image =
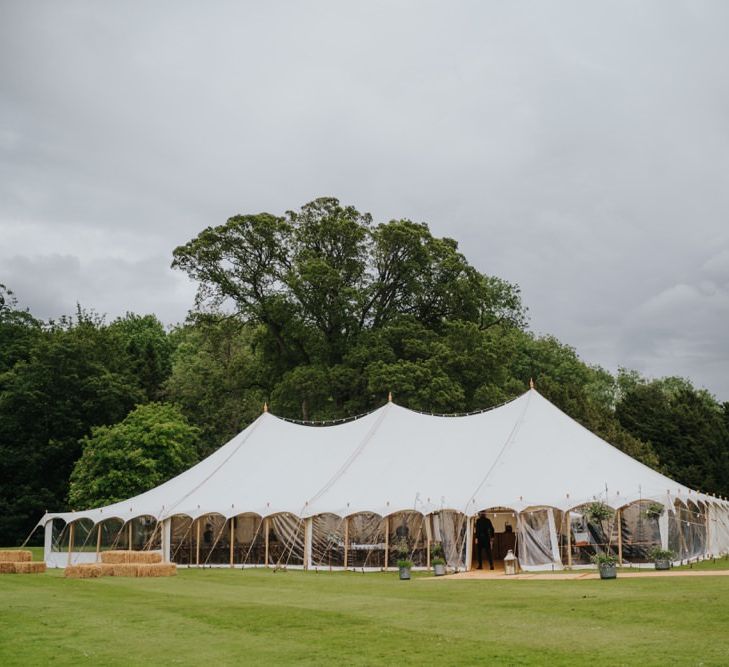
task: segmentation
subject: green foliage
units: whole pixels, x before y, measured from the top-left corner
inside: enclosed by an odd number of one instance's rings
[[[601,553],[603,552],[592,555],[590,558],[591,562],[598,565],[598,567],[612,567],[618,564],[618,559],[615,555],[608,553]]]
[[[655,561],[665,560],[672,561],[676,556],[675,552],[671,550],[665,550],[661,548],[657,547],[651,550],[650,554],[651,558]]]
[[[273,384],[263,364],[256,340],[258,333],[256,328],[245,325],[236,319],[223,317],[205,317],[178,328],[169,335],[174,350],[171,360],[171,372],[164,385],[165,399],[178,405],[189,421],[200,429],[199,454],[205,456],[238,433],[259,415],[264,401],[272,390]]]
[[[623,397],[616,407],[616,416],[622,427],[635,437],[649,443],[660,459],[663,470],[670,476],[693,488],[711,492],[725,494],[729,488],[729,431],[726,418],[726,408],[722,406],[706,391],[696,389],[686,380],[675,378],[666,378],[662,380],[623,382],[625,388]]]
[[[595,501],[584,507],[583,514],[587,520],[592,523],[601,523],[612,518],[614,514],[614,510],[601,501]]]
[[[659,503],[651,502],[645,510],[644,513],[647,518],[657,519],[664,513],[665,509],[663,505]]]
[[[136,377],[148,400],[156,400],[160,398],[163,384],[170,373],[171,363],[172,345],[162,324],[154,315],[141,316],[128,312],[123,318],[118,318],[109,327],[110,332],[119,336],[121,346],[126,353],[132,372]]]
[[[400,569],[409,569],[413,567],[413,561],[408,559],[399,559],[397,562],[397,567]]]
[[[114,503],[155,487],[188,468],[197,461],[196,441],[198,436],[197,429],[189,424],[177,407],[160,403],[150,403],[138,407],[116,425],[95,427],[91,435],[83,438],[83,453],[75,465],[71,475],[69,502],[74,508],[83,509]]]
[[[118,422],[145,396],[117,336],[98,317],[80,310],[75,317],[52,322],[41,328],[32,322],[24,321],[33,330],[25,337],[26,351],[16,355],[11,367],[0,374],[0,479],[5,480],[0,487],[0,536],[8,542],[22,540],[46,508],[64,510],[70,473],[81,452],[79,441],[95,426]],[[18,319],[2,317],[0,330],[16,330]]]

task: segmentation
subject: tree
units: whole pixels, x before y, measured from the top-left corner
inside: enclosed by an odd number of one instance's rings
[[[199,283],[198,308],[216,308],[230,299],[239,315],[247,321],[264,324],[286,373],[299,364],[338,365],[364,331],[378,328],[403,316],[412,316],[427,326],[436,328],[451,318],[477,323],[482,329],[500,322],[522,327],[525,315],[517,288],[503,281],[483,275],[470,266],[452,239],[434,238],[426,225],[403,220],[372,226],[371,217],[350,206],[342,207],[335,198],[320,198],[281,218],[267,213],[231,217],[225,225],[207,229],[190,242],[175,249],[172,266],[183,270]]]
[[[696,390],[688,380],[680,378],[666,378],[649,382],[636,380],[629,382],[624,378],[620,381],[627,388],[616,408],[616,416],[623,428],[636,437],[651,444],[660,459],[662,465],[668,475],[690,487],[724,495],[729,492],[729,431],[727,427],[724,408],[706,390]]]
[[[118,424],[93,428],[91,435],[82,439],[83,453],[74,466],[70,481],[69,504],[76,509],[95,507],[113,503],[149,490],[189,468],[197,459],[196,445],[198,430],[189,424],[177,407],[168,404],[151,403],[137,407]]]
[[[31,323],[31,333],[26,336],[23,350],[14,355],[12,366],[0,374],[0,478],[4,482],[0,487],[0,543],[11,544],[21,540],[47,508],[64,509],[71,470],[81,451],[79,439],[88,434],[93,426],[115,423],[123,418],[134,405],[145,398],[118,337],[105,327],[101,318],[80,309],[74,318],[64,318],[41,327]]]
[[[110,332],[119,336],[121,344],[127,355],[131,365],[130,369],[137,378],[140,385],[149,400],[155,400],[160,398],[163,384],[171,372],[171,363],[172,345],[161,322],[153,315],[140,316],[133,313],[128,313],[123,317],[116,319],[109,327]]]
[[[165,399],[178,405],[189,421],[200,429],[199,454],[205,456],[235,435],[260,414],[263,403],[275,388],[274,380],[263,364],[258,342],[259,329],[233,318],[208,316],[196,320],[174,330],[170,337],[174,350],[171,361],[171,373],[164,386]]]

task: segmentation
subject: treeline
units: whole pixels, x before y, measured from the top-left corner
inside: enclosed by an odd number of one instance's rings
[[[427,226],[401,219],[374,225],[370,217],[327,197],[280,217],[267,214],[237,216],[175,249],[173,264],[200,284],[195,306],[186,323],[167,330],[154,315],[128,314],[111,322],[79,308],[73,316],[52,322],[39,321],[19,305],[7,289],[0,290],[0,545],[20,542],[45,510],[75,509],[122,499],[163,481],[213,451],[258,416],[265,400],[277,415],[317,422],[351,416],[382,406],[390,390],[400,405],[428,412],[461,413],[491,407],[522,394],[533,377],[540,392],[581,423],[627,453],[694,488],[724,495],[729,494],[729,406],[683,379],[648,380],[625,370],[616,375],[581,361],[573,349],[552,337],[531,334],[517,286],[476,271],[459,251],[455,240],[433,237]]]

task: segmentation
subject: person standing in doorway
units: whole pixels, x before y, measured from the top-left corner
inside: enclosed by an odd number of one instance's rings
[[[494,570],[492,548],[492,544],[494,533],[494,528],[492,523],[488,518],[485,512],[480,512],[475,527],[477,552],[478,554],[478,569],[483,569],[483,550],[485,549],[491,571]]]

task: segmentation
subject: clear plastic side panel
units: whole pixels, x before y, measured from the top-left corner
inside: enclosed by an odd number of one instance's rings
[[[458,570],[465,569],[466,551],[467,518],[463,513],[451,510],[442,510],[431,515],[432,535],[433,542],[441,545],[444,558],[448,567]]]
[[[652,560],[651,553],[653,549],[661,547],[660,516],[651,511],[656,504],[649,501],[638,501],[621,509],[621,524],[623,561],[629,563],[644,563]]]
[[[216,565],[229,563],[229,538],[228,523],[224,516],[217,514],[208,514],[198,518],[195,523],[193,541],[199,540],[199,565]]]
[[[269,562],[274,565],[282,567],[289,565],[303,565],[305,530],[304,521],[296,515],[289,513],[281,513],[269,517]]]
[[[585,505],[573,509],[569,511],[570,525],[571,560],[573,565],[590,564],[592,557],[598,553],[610,553],[617,556],[617,523],[614,513],[602,520],[591,519],[588,511],[589,505]],[[561,539],[566,541],[566,536]]]
[[[349,537],[348,566],[355,567],[384,567],[385,559],[385,520],[378,514],[363,512],[350,516],[348,532]]]
[[[316,567],[341,567],[344,563],[345,541],[345,519],[335,514],[326,513],[313,517],[312,522],[312,565]]]
[[[705,505],[702,503],[697,504],[689,503],[684,515],[683,528],[685,539],[687,558],[692,559],[705,555],[707,551],[706,544],[706,526]]]
[[[251,513],[244,513],[235,517],[234,526],[234,564],[265,565],[265,544],[264,521],[261,516]]]
[[[550,530],[549,509],[540,509],[519,513],[518,518],[518,556],[520,565],[525,569],[532,567],[540,567],[552,564],[554,560],[552,546],[552,535]]]
[[[51,551],[58,552],[67,550],[68,546],[68,534],[67,526],[62,519],[54,519],[52,522],[52,534]]]
[[[73,539],[72,552],[95,552],[96,548],[96,532],[94,529],[94,522],[90,519],[80,519],[68,525],[70,534],[70,526],[73,525]],[[68,534],[66,537],[66,548],[68,545]]]
[[[668,549],[675,553],[677,559],[685,559],[685,549],[683,545],[684,541],[681,529],[681,513],[680,511],[681,505],[676,505],[673,510],[668,512]]]
[[[152,516],[142,516],[134,518],[130,521],[132,542],[131,547],[134,550],[157,550],[161,549],[161,524]]]
[[[706,551],[706,519],[703,512],[703,505],[699,506],[692,503],[685,505],[677,502],[676,507],[674,536],[669,531],[669,541],[670,547],[677,555],[680,560],[689,560],[704,555]]]
[[[123,533],[125,525],[121,519],[112,518],[103,521],[97,525],[96,530],[100,532],[100,551],[115,550],[119,548],[118,545]],[[97,533],[97,539],[99,537]]]
[[[405,511],[389,515],[389,565],[394,567],[399,559],[411,560],[416,567],[423,567],[427,565],[427,538],[424,518],[422,514],[412,511]]]
[[[710,514],[710,527],[712,548],[711,550],[714,556],[718,556],[726,554],[729,550],[729,510],[722,506],[711,505]]]
[[[193,565],[196,561],[196,551],[194,547],[193,532],[194,522],[189,516],[177,515],[171,518],[170,556],[171,562],[183,565]]]

